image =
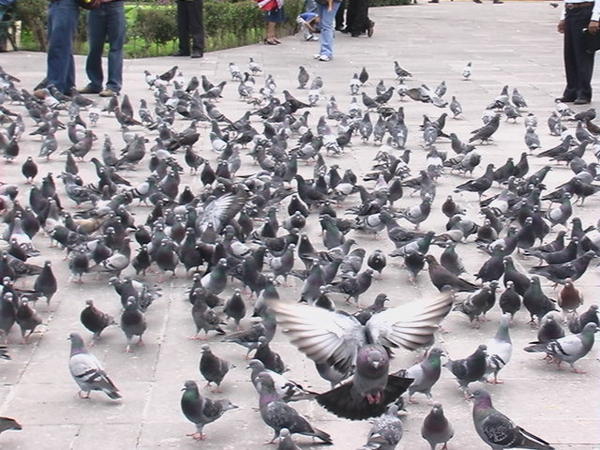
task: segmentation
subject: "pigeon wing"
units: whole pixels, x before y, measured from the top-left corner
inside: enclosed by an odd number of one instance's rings
[[[238,213],[239,213],[246,202],[248,197],[247,193],[242,192],[237,194],[227,194],[213,200],[206,205],[203,213],[197,222],[198,228],[204,231],[210,222],[216,231],[220,232],[225,225]]]
[[[501,448],[508,448],[513,446],[518,436],[518,431],[516,427],[509,418],[498,412],[494,411],[485,417],[480,424],[482,433],[485,435],[490,445]]]
[[[433,341],[433,335],[438,328],[439,324],[451,310],[454,298],[452,293],[447,293],[427,302],[418,301],[386,310],[374,315],[367,323],[367,328],[373,341],[387,347],[402,347],[412,351]]]
[[[353,317],[346,314],[333,312],[312,306],[296,304],[289,304],[278,302],[271,302],[270,306],[277,314],[277,321],[284,328],[285,332],[290,335],[291,341],[296,347],[314,361],[318,363],[328,363],[334,366],[337,370],[347,373],[354,363],[358,347],[366,343],[362,325]]]

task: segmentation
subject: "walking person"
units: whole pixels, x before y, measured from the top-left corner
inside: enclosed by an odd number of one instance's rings
[[[585,43],[582,29],[587,28],[590,33],[598,33],[599,29],[600,9],[600,1],[583,1],[565,0],[564,4],[565,8],[557,27],[558,32],[564,34],[564,63],[567,84],[562,96],[558,99],[563,102],[572,102],[578,105],[582,105],[591,103],[592,93],[591,80],[593,75],[594,55],[585,51]]]
[[[177,24],[178,30],[179,50],[172,56],[189,56],[192,58],[199,58],[203,57],[204,49],[204,35],[203,12],[203,0],[177,0]]]
[[[75,85],[75,68],[73,54],[73,41],[75,36],[79,15],[79,7],[75,0],[52,0],[48,7],[48,36],[47,59],[47,69],[46,78],[40,87],[52,85],[61,92],[69,96]]]
[[[333,57],[334,31],[334,23],[336,14],[340,5],[340,1],[330,0],[319,0],[317,13],[320,18],[321,29],[320,38],[320,53],[315,55],[315,59],[325,62],[331,61]]]
[[[86,94],[93,94],[97,93],[102,97],[111,97],[120,93],[122,86],[123,58],[123,49],[126,31],[126,23],[123,0],[101,0],[100,6],[88,12],[88,39],[89,49],[86,64],[86,71],[89,81],[88,85],[78,92]],[[102,56],[105,42],[109,44],[108,61],[108,76],[105,89],[103,89],[104,77],[102,66]]]

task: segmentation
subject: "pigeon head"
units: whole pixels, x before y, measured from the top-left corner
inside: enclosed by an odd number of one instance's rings
[[[71,333],[68,338],[71,342],[71,355],[79,353],[85,353],[86,351],[84,342],[82,337],[77,333]]]
[[[600,331],[595,323],[591,322],[590,322],[586,324],[582,331],[582,334],[585,335],[592,335],[597,332]]]
[[[437,415],[443,415],[443,407],[441,403],[437,402],[435,402],[432,406],[432,414]]]
[[[86,301],[86,305],[90,307],[93,307],[94,305],[93,300],[89,299],[87,300]]]
[[[262,361],[255,359],[253,359],[248,362],[248,366],[247,367],[248,369],[257,370],[263,371],[265,368],[263,363],[262,362]]]
[[[191,380],[187,380],[184,384],[184,387],[180,390],[184,391],[189,392],[194,392],[198,393],[198,388],[196,382]]]
[[[201,351],[204,353],[210,353],[211,349],[210,351],[210,346],[208,344],[204,344],[203,346],[202,344]]]
[[[483,389],[477,389],[472,392],[470,397],[474,400],[476,408],[492,408],[492,402],[491,397],[489,393]]]
[[[377,378],[388,372],[389,364],[389,358],[383,347],[376,345],[367,345],[360,349],[357,356],[357,372],[363,376],[370,378]]]

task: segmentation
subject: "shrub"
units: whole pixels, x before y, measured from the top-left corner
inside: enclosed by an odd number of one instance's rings
[[[47,34],[46,29],[48,0],[28,0],[24,1],[16,1],[16,18],[22,22],[22,29],[28,31],[32,34],[32,38],[36,41],[42,51],[46,51],[47,41]]]
[[[136,37],[142,38],[142,42],[145,42],[147,50],[153,43],[158,54],[159,48],[172,41],[177,35],[177,27],[174,7],[166,7],[160,6],[152,8],[143,7],[137,8],[135,16],[134,22],[130,27],[130,34]]]

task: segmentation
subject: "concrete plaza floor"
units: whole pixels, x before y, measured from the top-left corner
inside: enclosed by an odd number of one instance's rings
[[[180,412],[180,389],[187,378],[202,382],[198,369],[201,343],[186,339],[194,330],[184,292],[191,282],[180,269],[176,278],[163,284],[163,296],[147,312],[146,345],[124,354],[125,339],[119,327],[108,328],[101,342],[92,349],[122,392],[124,400],[115,402],[96,392],[89,401],[77,399],[77,387],[68,373],[69,332],[85,332],[78,319],[85,300],[92,297],[99,308],[119,317],[120,300],[104,279],[88,276],[82,286],[68,282],[69,272],[61,250],[50,248],[48,238],[39,234],[34,242],[44,255],[35,261],[53,260],[60,287],[49,308],[38,304],[46,326],[23,346],[15,329],[9,337],[12,360],[0,362],[0,413],[16,418],[23,426],[22,432],[6,432],[0,436],[0,449],[151,449],[156,448],[261,449],[272,434],[256,410],[258,404],[240,347],[211,339],[212,351],[236,365],[223,382],[223,395],[241,407],[205,428],[209,438],[201,444],[184,435],[195,430]],[[448,120],[446,130],[466,139],[470,130],[479,126],[484,108],[506,84],[519,89],[540,121],[538,130],[544,149],[558,144],[558,138],[549,135],[545,122],[563,88],[561,36],[555,30],[560,13],[547,2],[510,2],[500,5],[445,1],[437,5],[425,4],[401,7],[373,8],[370,13],[376,24],[373,38],[336,35],[334,60],[326,64],[311,59],[319,45],[288,36],[279,47],[256,45],[210,53],[200,60],[169,57],[125,61],[124,89],[137,107],[139,99],[152,97],[144,82],[143,69],[158,74],[177,64],[185,77],[204,74],[213,82],[228,78],[228,62],[236,62],[242,69],[253,56],[277,82],[278,93],[287,88],[301,100],[308,94],[295,88],[298,65],[304,65],[312,76],[320,75],[324,80],[323,97],[335,96],[342,111],[350,104],[348,82],[364,65],[370,73],[369,94],[381,78],[387,85],[394,84],[393,60],[414,74],[409,87],[425,84],[434,87],[444,79],[448,85],[447,98],[455,94],[464,107],[464,120]],[[513,359],[500,374],[506,384],[489,386],[496,407],[526,429],[552,443],[558,449],[588,450],[600,447],[600,366],[597,347],[577,365],[588,374],[559,371],[521,349],[536,336],[522,310],[511,329],[514,346]],[[473,427],[470,404],[463,399],[451,374],[444,369],[440,383],[433,388],[434,399],[441,402],[456,432],[449,449],[484,449]],[[424,272],[413,287],[399,261],[389,258],[389,265],[360,302],[369,304],[378,292],[386,292],[394,305],[437,294]],[[500,315],[497,307],[480,329],[471,329],[465,316],[454,312],[446,319],[442,345],[454,359],[465,357],[495,333]],[[303,402],[294,405],[320,428],[332,434],[335,449],[351,450],[363,445],[370,423],[337,419],[314,403]],[[474,175],[479,176],[488,161],[500,164],[526,150],[523,141],[524,129],[521,118],[516,125],[502,122],[493,145],[479,147],[484,160]],[[290,369],[288,377],[321,392],[329,386],[280,332],[272,343]],[[21,86],[31,89],[45,73],[45,54],[19,52],[0,54],[2,68],[23,80]],[[418,127],[424,113],[436,118],[442,111],[430,105],[404,102],[414,175],[425,161]],[[38,156],[39,138],[24,134],[20,156],[14,164],[0,163],[0,181],[18,184],[21,198],[26,199],[30,191],[19,171],[27,155]],[[430,448],[420,435],[421,422],[431,407],[421,397],[419,405],[410,405],[400,449],[413,450]],[[356,136],[351,150],[339,158],[326,160],[364,175],[378,149],[371,144],[363,145]],[[445,221],[440,211],[441,202],[464,179],[450,175],[442,177],[431,216],[421,227],[442,232]],[[236,120],[247,107],[237,99],[236,84],[229,82],[218,109]],[[585,308],[596,301],[600,279],[596,262],[576,285],[585,292]],[[117,149],[122,143],[115,119],[102,116],[95,131],[99,138],[92,153],[99,154],[104,133],[110,134]],[[457,246],[470,274],[475,273],[486,257],[470,243]],[[600,209],[597,197],[574,211],[588,226],[596,223]],[[356,234],[360,247],[391,251],[390,241]],[[41,172],[61,173],[65,158],[56,153],[49,162],[39,161]],[[297,301],[302,282],[292,280],[292,286],[278,288],[283,300]],[[570,178],[568,168],[553,169],[548,181],[549,189]],[[476,196],[468,193],[456,196],[478,222]],[[393,362],[394,369],[414,363],[415,355],[399,351]],[[195,149],[212,160],[217,158],[208,148],[208,131],[202,130],[202,144]],[[181,182],[198,192],[201,183],[186,171]],[[76,57],[79,86],[85,85],[84,57]],[[473,63],[472,81],[461,81],[462,69],[469,60]],[[311,112],[311,127],[324,111],[324,99]],[[239,173],[252,173],[257,169],[246,155]],[[308,226],[314,243],[322,244],[315,220]],[[144,170],[126,173],[134,182],[144,180]],[[89,162],[78,164],[85,178],[94,169]],[[404,196],[398,206],[416,204],[419,198]],[[531,157],[532,172],[548,162]],[[144,221],[149,208],[136,208],[138,221]],[[534,259],[517,259],[524,268],[534,265]],[[310,438],[296,437],[303,448],[311,446]],[[60,146],[68,146],[65,133],[59,135]],[[238,284],[232,284],[222,297],[226,298]],[[449,150],[448,143],[440,141],[439,150]],[[301,167],[303,173],[312,174],[312,166]],[[32,129],[32,120],[26,116],[28,131]],[[389,104],[401,106],[397,96]],[[557,295],[546,283],[546,293]],[[158,274],[148,274],[149,280],[157,280]],[[74,204],[67,201],[67,209],[74,210]],[[22,106],[6,106],[22,112]],[[179,120],[177,128],[188,126]]]

